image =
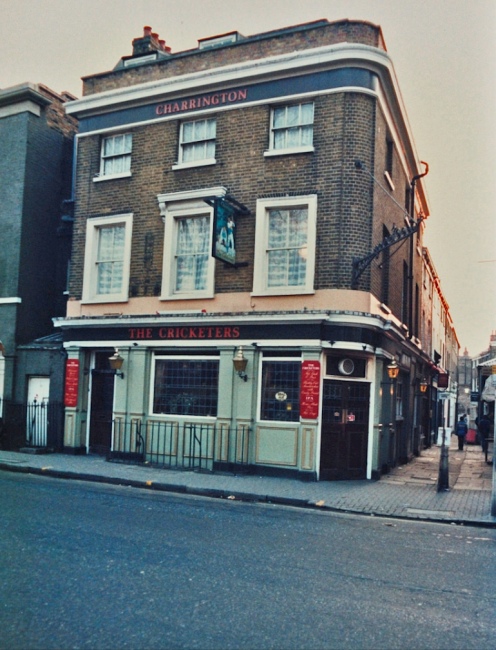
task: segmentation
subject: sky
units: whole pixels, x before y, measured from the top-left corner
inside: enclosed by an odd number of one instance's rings
[[[392,59],[419,159],[428,163],[429,173],[425,180],[430,210],[424,241],[431,253],[462,349],[474,356],[488,348],[491,333],[496,331],[496,214],[493,206],[496,187],[496,166],[492,163],[496,148],[496,0],[304,0],[100,0],[0,0],[0,90],[26,82],[41,83],[58,92],[68,91],[80,98],[82,91],[81,77],[111,70],[121,57],[132,54],[132,40],[142,35],[144,26],[149,24],[175,53],[196,48],[199,39],[235,30],[246,36],[325,18],[331,21],[348,18],[368,21],[381,26],[389,55]]]

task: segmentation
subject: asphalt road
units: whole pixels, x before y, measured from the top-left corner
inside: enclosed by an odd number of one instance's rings
[[[333,514],[274,506],[176,496],[128,488],[0,472],[0,648],[7,650],[128,649],[334,649],[389,649],[414,650],[493,649],[496,645],[496,530]]]

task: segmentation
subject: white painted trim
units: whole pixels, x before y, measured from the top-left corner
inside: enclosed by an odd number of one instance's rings
[[[215,260],[210,253],[212,247],[213,225],[213,207],[195,197],[189,201],[183,201],[169,206],[165,203],[159,203],[165,226],[164,235],[163,263],[161,295],[160,300],[167,300],[209,299],[214,297]],[[208,256],[206,275],[206,288],[202,290],[177,292],[174,288],[176,281],[176,263],[175,250],[177,238],[178,219],[190,217],[205,217],[209,218],[209,233]],[[202,197],[213,196],[204,193]],[[184,194],[182,191],[176,194]]]
[[[158,202],[161,216],[166,217],[167,205],[174,202],[185,202],[197,200],[202,200],[206,198],[217,197],[221,198],[225,196],[227,192],[227,188],[220,186],[213,187],[191,190],[187,190],[169,193],[165,193],[157,195]]]
[[[304,153],[314,153],[314,146],[308,146],[297,147],[286,149],[272,149],[264,151],[264,157],[270,157],[282,155],[290,155]]]
[[[0,305],[3,304],[9,304],[22,303],[22,299],[19,297],[7,297],[3,298],[0,298]]]
[[[114,127],[107,127],[77,134],[75,138],[81,138],[104,134],[110,134],[114,132],[122,132],[122,129],[130,130],[136,127],[141,127],[166,121],[179,120],[177,119],[185,120],[210,114],[215,111],[216,113],[257,106],[264,106],[271,105],[276,102],[285,101],[297,101],[324,95],[347,92],[348,93],[360,93],[374,97],[377,97],[377,92],[360,86],[341,86],[341,87],[309,92],[293,94],[286,96],[281,96],[270,100],[264,99],[253,101],[247,101],[242,104],[232,104],[207,108],[191,112],[184,112],[179,115],[175,114],[157,117],[152,119],[127,123],[124,125],[118,125]]]
[[[84,259],[83,290],[82,303],[104,303],[127,302],[129,297],[129,287],[131,252],[133,217],[132,213],[125,214],[86,219],[86,227],[85,254]],[[125,240],[123,266],[122,290],[117,294],[110,294],[100,295],[95,293],[95,257],[97,249],[97,245],[98,229],[103,226],[114,225],[123,224],[125,227]]]
[[[27,100],[22,102],[8,106],[0,107],[0,119],[27,112],[31,113],[39,117],[41,114],[41,110],[40,106],[32,101]]]
[[[317,194],[298,196],[270,198],[270,199],[257,199],[255,239],[255,252],[252,296],[292,295],[314,294],[314,286],[316,241],[317,205]],[[290,208],[304,205],[308,210],[307,237],[307,259],[305,285],[296,286],[286,286],[266,287],[267,273],[266,263],[267,257],[267,210],[271,208]]]
[[[93,178],[93,182],[97,182],[108,181],[123,178],[132,177],[132,172],[130,171],[128,172],[124,172],[116,174],[101,175],[99,174],[94,176]]]
[[[361,44],[341,43],[254,60],[219,67],[208,71],[203,70],[175,77],[171,79],[162,79],[90,95],[66,104],[66,112],[80,117],[86,114],[97,113],[103,108],[107,109],[132,102],[160,101],[161,98],[179,94],[184,91],[193,92],[204,92],[204,88],[235,82],[239,85],[241,79],[251,83],[258,77],[274,75],[289,71],[293,73],[309,68],[313,69],[333,66],[339,67],[356,65],[359,61],[367,68],[372,70],[385,69],[394,77],[394,69],[388,53],[377,48]]]
[[[199,167],[215,165],[217,161],[216,161],[215,157],[211,159],[204,159],[186,163],[176,163],[172,166],[172,170],[178,170]]]

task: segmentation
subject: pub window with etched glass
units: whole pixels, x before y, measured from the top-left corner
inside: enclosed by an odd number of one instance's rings
[[[299,407],[301,374],[301,360],[271,359],[264,359],[262,365],[261,405],[260,410],[260,419],[264,420],[298,422],[300,415]]]
[[[113,176],[125,176],[131,174],[132,134],[128,133],[103,138],[102,143],[101,150],[100,171],[99,176],[96,180]]]
[[[152,409],[153,414],[201,417],[217,417],[218,397],[219,362],[217,358],[199,356],[194,358],[166,357],[156,357],[155,361]]]

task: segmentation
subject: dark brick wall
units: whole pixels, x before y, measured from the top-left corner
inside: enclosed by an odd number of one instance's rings
[[[362,94],[338,93],[319,97],[315,99],[314,153],[263,157],[269,145],[270,106],[261,106],[221,112],[217,116],[216,166],[171,170],[177,156],[179,120],[133,128],[132,178],[92,182],[99,170],[100,136],[80,137],[77,182],[76,222],[74,233],[71,296],[81,299],[86,218],[130,212],[134,213],[130,290],[132,296],[155,295],[161,283],[163,242],[163,227],[157,200],[157,194],[222,185],[252,212],[249,216],[241,217],[237,231],[238,260],[250,262],[247,267],[234,269],[217,262],[216,292],[251,291],[253,286],[253,269],[256,201],[261,197],[316,193],[318,197],[318,242],[315,289],[350,287],[353,257],[365,255],[371,248],[371,182],[356,171],[354,162],[357,158],[371,163],[374,147],[375,99]]]

